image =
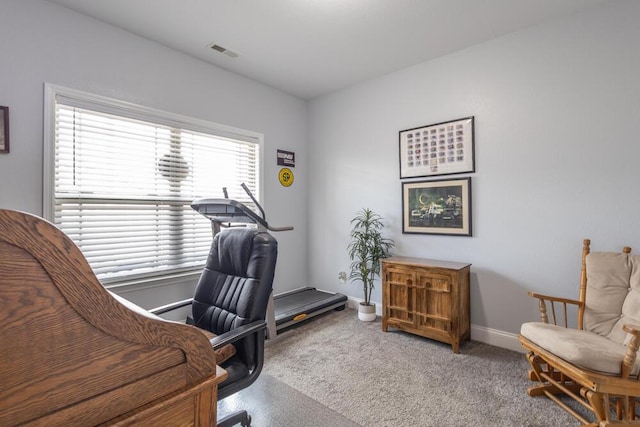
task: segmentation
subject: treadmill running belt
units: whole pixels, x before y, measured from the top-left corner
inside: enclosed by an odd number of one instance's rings
[[[332,309],[340,310],[346,308],[347,296],[340,294],[334,294],[318,290],[308,287],[294,291],[279,295],[274,295],[275,319],[278,330],[297,322]]]

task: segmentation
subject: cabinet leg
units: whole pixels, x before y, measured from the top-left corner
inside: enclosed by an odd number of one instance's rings
[[[383,332],[387,332],[388,330],[388,326],[386,321],[383,317],[382,324],[382,330]]]
[[[459,348],[459,343],[458,341],[454,341],[452,344],[453,353],[458,354],[460,353]]]

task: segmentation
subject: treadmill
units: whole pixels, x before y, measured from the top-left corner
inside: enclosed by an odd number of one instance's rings
[[[304,287],[279,294],[274,296],[275,318],[276,328],[278,331],[291,326],[315,316],[326,312],[332,310],[340,311],[346,308],[347,302],[347,296],[339,293],[334,294],[311,287]]]
[[[271,296],[267,310],[267,338],[274,339],[277,335],[278,331],[331,310],[343,310],[347,304],[347,296],[338,293],[334,294],[309,287],[305,287]],[[223,188],[225,198],[205,199],[199,199],[192,202],[191,207],[211,221],[213,237],[223,228],[255,225],[262,230],[275,232],[293,230],[293,226],[277,227],[269,225],[263,209],[246,185],[242,183],[242,187],[260,211],[260,215],[242,203],[228,198],[227,189]]]

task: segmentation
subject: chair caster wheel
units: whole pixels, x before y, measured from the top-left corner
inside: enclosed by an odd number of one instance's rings
[[[241,423],[242,427],[250,427],[251,423],[251,416],[249,415],[247,415],[246,423]]]

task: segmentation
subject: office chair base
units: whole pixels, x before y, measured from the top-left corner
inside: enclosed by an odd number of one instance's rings
[[[242,410],[228,415],[223,418],[219,419],[217,422],[218,427],[230,427],[235,425],[239,423],[244,427],[249,427],[251,423],[251,417],[246,411]]]

